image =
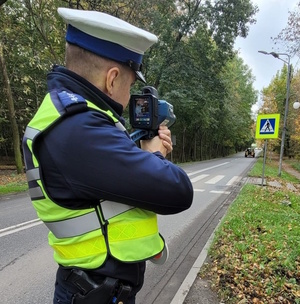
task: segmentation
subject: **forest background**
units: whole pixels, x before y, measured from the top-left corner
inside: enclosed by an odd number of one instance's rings
[[[12,1],[0,0],[0,162],[14,163],[19,173],[23,172],[22,152],[20,143],[26,126],[38,108],[44,97],[46,90],[46,77],[53,64],[64,65],[65,35],[66,26],[57,13],[58,7],[101,11],[120,18],[157,35],[160,40],[145,54],[143,62],[144,71],[148,84],[157,88],[160,97],[173,105],[177,120],[172,129],[174,148],[171,158],[175,162],[183,162],[209,159],[224,156],[243,150],[254,143],[255,118],[250,108],[258,101],[258,92],[253,88],[254,77],[251,71],[234,50],[234,43],[237,36],[246,37],[250,26],[255,22],[255,15],[258,9],[250,0],[205,0],[151,0],[147,1],[133,0],[116,1],[86,0],[82,1],[32,0]],[[263,105],[260,111],[274,111],[283,115],[286,91],[287,67],[283,66],[267,88],[263,89],[262,95]],[[289,118],[285,155],[293,157],[300,154],[300,135],[299,113],[293,111]],[[296,29],[296,24],[288,23],[286,31],[277,37],[277,42],[285,42],[285,47],[291,46],[291,40],[289,28]],[[291,96],[296,95],[300,89],[300,72],[293,71],[291,87]],[[274,140],[271,147],[275,152],[280,150],[280,140]],[[131,93],[139,93],[143,84],[135,84]],[[290,14],[290,20],[298,21],[299,13]],[[128,112],[124,114],[130,131]]]

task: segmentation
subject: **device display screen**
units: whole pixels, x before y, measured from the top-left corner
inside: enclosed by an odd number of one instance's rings
[[[140,97],[136,97],[134,101],[135,105],[134,109],[135,113],[134,112],[135,118],[135,122],[138,124],[146,125],[150,124],[151,115],[150,111],[151,111],[148,97],[146,96],[138,96]]]

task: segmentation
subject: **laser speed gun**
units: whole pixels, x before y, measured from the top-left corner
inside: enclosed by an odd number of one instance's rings
[[[176,122],[176,117],[173,111],[173,106],[165,100],[159,100],[157,90],[153,87],[147,86],[142,89],[142,95],[131,95],[129,104],[129,108],[130,124],[135,130],[130,136],[133,141],[136,141],[140,139],[150,139],[158,134],[158,130],[160,125],[164,125],[168,127],[172,126]]]

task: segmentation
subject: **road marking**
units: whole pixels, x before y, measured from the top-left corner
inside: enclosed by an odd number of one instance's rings
[[[207,174],[203,174],[201,175],[200,175],[194,178],[193,178],[189,180],[193,183],[205,178],[206,177],[210,176]]]
[[[236,181],[240,179],[240,176],[235,176],[231,178],[226,185],[229,186],[233,185]]]
[[[25,230],[32,227],[42,224],[43,222],[38,219],[34,219],[36,220],[33,220],[25,222],[15,225],[2,229],[0,229],[0,237],[1,237],[15,233],[19,231]]]
[[[213,178],[205,182],[207,184],[215,184],[225,177],[224,175],[218,175]]]
[[[232,192],[228,191],[216,190],[213,190],[209,191],[209,193],[220,194],[229,194]],[[203,189],[193,189],[195,193],[196,192],[204,192],[207,190]]]
[[[232,192],[228,191],[223,191],[215,190],[211,190],[210,193],[221,194],[229,194]]]
[[[208,170],[222,166],[227,164],[230,162],[226,162],[224,163],[210,167],[200,170],[186,174],[189,176],[197,174]]]

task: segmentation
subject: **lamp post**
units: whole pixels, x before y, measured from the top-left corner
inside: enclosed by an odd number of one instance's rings
[[[282,134],[281,145],[280,154],[279,167],[278,176],[281,176],[282,162],[284,150],[284,145],[286,132],[287,126],[287,120],[289,103],[290,85],[291,70],[290,59],[290,55],[285,53],[280,53],[261,51],[257,51],[260,53],[267,55],[271,55],[275,58],[280,60],[286,63],[288,67],[287,79],[286,86],[287,89],[286,94],[285,110],[284,117],[284,124]],[[288,57],[288,61],[284,60],[285,59],[280,58],[280,55],[286,56]]]

